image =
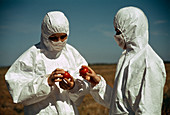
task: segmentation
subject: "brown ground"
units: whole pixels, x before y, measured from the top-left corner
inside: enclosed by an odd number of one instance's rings
[[[0,115],[7,115],[11,114],[16,115],[23,115],[23,106],[20,104],[14,104],[8,91],[5,83],[4,76],[8,68],[0,68]],[[97,103],[96,103],[90,95],[87,95],[84,99],[82,103],[78,108],[80,115],[108,115],[109,112],[108,109]],[[116,65],[91,65],[90,67],[96,71],[94,72],[101,74],[105,79],[108,84],[112,87],[113,87],[115,71],[116,71]],[[164,98],[162,111],[162,115],[166,115],[170,114],[170,62],[169,64],[165,64],[167,75],[167,79],[166,84],[164,90]]]

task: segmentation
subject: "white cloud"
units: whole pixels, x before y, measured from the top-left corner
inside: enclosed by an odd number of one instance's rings
[[[114,29],[108,25],[104,24],[99,24],[101,25],[97,25],[91,28],[90,31],[95,31],[100,33],[104,35],[105,36],[109,37],[113,37],[114,33]]]
[[[108,37],[113,37],[114,36],[114,32],[108,31],[103,31],[103,34]]]
[[[165,32],[161,32],[153,31],[150,33],[155,36],[161,36],[159,35],[164,36],[169,36],[169,34]]]
[[[163,24],[169,22],[166,20],[158,20],[153,23],[155,24]]]

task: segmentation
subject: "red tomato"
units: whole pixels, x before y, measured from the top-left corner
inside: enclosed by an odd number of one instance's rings
[[[63,75],[64,78],[71,78],[71,76],[66,70],[65,73]]]
[[[87,67],[83,67],[79,70],[80,76],[86,76],[86,73],[90,71],[89,70]]]

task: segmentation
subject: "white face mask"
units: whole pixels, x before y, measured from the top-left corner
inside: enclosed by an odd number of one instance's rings
[[[53,50],[57,51],[61,51],[63,48],[63,46],[64,48],[67,42],[67,38],[66,40],[62,42],[63,41],[53,42],[55,41],[50,41],[50,45]]]
[[[118,35],[114,35],[114,38],[118,45],[123,49],[125,48],[125,41],[122,35],[122,34]]]

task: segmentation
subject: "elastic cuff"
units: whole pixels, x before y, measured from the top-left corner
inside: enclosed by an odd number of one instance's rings
[[[96,90],[103,86],[103,84],[105,81],[103,77],[101,75],[97,74],[98,77],[99,75],[101,79],[99,83],[91,88],[94,90]]]

